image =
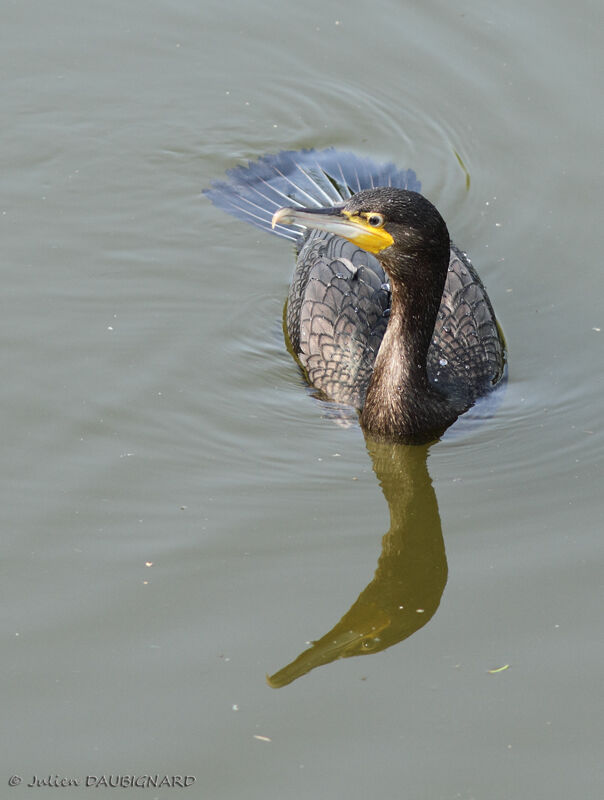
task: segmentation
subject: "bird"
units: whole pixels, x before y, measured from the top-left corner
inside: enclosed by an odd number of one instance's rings
[[[435,440],[481,397],[503,382],[506,366],[506,343],[484,286],[467,254],[451,242],[447,225],[436,207],[420,193],[422,188],[414,172],[330,148],[325,150],[284,151],[229,170],[226,181],[215,181],[205,193],[213,203],[234,216],[295,242],[296,263],[287,299],[285,330],[288,344],[309,382],[323,399],[356,409],[364,433],[378,441],[419,445]]]

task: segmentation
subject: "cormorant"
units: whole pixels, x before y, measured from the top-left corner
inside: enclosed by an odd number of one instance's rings
[[[296,241],[297,261],[288,297],[286,323],[288,340],[309,381],[327,399],[358,408],[363,429],[375,439],[413,443],[426,442],[436,438],[480,397],[489,391],[503,378],[506,348],[485,288],[467,256],[450,242],[446,224],[435,207],[419,193],[420,185],[414,173],[330,149],[322,151],[283,152],[229,171],[230,182],[215,182],[207,194],[217,206],[255,225]]]

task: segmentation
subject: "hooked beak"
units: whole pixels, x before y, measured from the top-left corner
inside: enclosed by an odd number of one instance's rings
[[[341,206],[322,208],[281,208],[273,215],[272,222],[273,229],[277,224],[288,225],[297,225],[330,233],[347,239],[362,249],[375,254],[392,245],[394,241],[392,236],[383,228],[370,226],[364,217],[347,211]]]

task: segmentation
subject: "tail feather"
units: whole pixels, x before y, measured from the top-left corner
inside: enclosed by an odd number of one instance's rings
[[[213,181],[212,187],[203,191],[215,205],[228,213],[257,227],[295,241],[303,236],[304,229],[297,226],[277,225],[273,231],[271,224],[273,213],[283,206],[317,207],[334,206],[346,201],[351,195],[363,189],[390,186],[420,191],[421,186],[413,170],[399,170],[393,163],[377,164],[370,159],[330,148],[325,150],[283,151],[275,155],[267,155],[245,166],[237,166],[227,171],[227,181]]]

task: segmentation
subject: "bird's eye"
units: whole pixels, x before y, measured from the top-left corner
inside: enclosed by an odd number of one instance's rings
[[[379,227],[383,226],[384,222],[384,217],[380,214],[376,213],[372,213],[367,216],[368,224],[373,227]]]

